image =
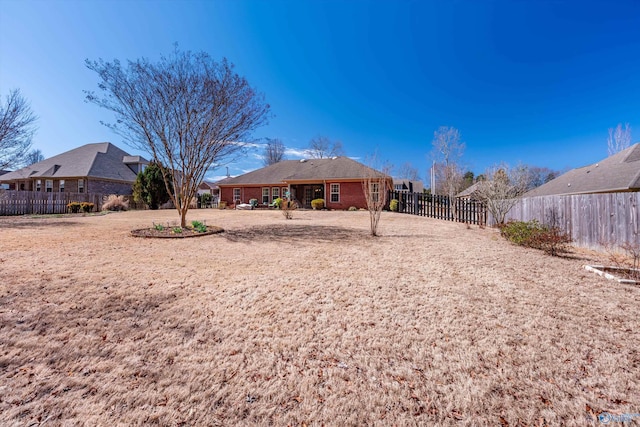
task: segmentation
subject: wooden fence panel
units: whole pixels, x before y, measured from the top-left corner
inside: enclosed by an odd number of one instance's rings
[[[67,204],[73,201],[94,203],[94,211],[98,211],[102,208],[103,195],[94,193],[44,192],[20,191],[0,190],[0,216],[26,215],[29,214],[61,214],[68,213]]]
[[[473,224],[486,224],[486,209],[483,203],[471,200],[457,199],[454,203],[457,214],[457,218],[455,217],[447,196],[418,193],[413,193],[389,191],[389,200],[395,199],[398,200],[398,212],[403,213],[459,222],[465,222]]]
[[[618,246],[626,242],[634,244],[640,244],[639,226],[640,222],[640,192],[622,192],[618,193],[590,194],[558,196],[543,196],[519,199],[507,216],[507,220],[529,221],[535,219],[544,224],[551,225],[555,224],[570,234],[576,245],[593,249],[601,249],[606,245]],[[494,220],[490,217],[490,224],[495,224]]]

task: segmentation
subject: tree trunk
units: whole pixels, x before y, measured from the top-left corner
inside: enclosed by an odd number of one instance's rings
[[[181,218],[181,226],[182,228],[186,228],[186,223],[187,225],[186,218],[188,210],[188,205],[185,206],[181,206],[179,210]]]

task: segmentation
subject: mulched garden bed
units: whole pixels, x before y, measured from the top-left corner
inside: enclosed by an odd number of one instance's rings
[[[620,283],[640,285],[640,271],[631,268],[617,267],[612,267],[597,265],[587,265],[583,267],[589,271],[596,273],[610,280],[614,280]]]
[[[136,237],[155,238],[182,238],[197,237],[221,233],[224,232],[223,228],[215,226],[207,226],[207,231],[203,232],[199,232],[192,228],[166,227],[161,230],[154,227],[149,228],[137,229],[131,231],[131,235]],[[177,228],[182,231],[177,232]]]

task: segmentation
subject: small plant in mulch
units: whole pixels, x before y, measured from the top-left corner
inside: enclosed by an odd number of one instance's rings
[[[131,234],[136,237],[161,238],[182,238],[203,236],[220,233],[224,231],[222,228],[214,226],[207,226],[204,221],[192,221],[189,227],[181,227],[175,224],[171,224],[168,222],[164,224],[154,222],[152,227],[140,229],[132,230]]]
[[[197,221],[192,221],[191,225],[194,230],[200,233],[203,233],[207,231],[207,226],[203,222]]]

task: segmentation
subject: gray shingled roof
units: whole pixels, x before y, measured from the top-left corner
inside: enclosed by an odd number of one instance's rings
[[[640,142],[632,146],[612,156],[592,165],[574,169],[526,193],[523,197],[593,193],[629,191],[640,191]]]
[[[334,157],[336,158],[293,160],[285,160],[274,164],[239,176],[218,182],[218,185],[251,185],[280,184],[284,182],[333,180],[348,179],[362,179],[371,175],[378,176],[384,176],[384,174],[347,157]]]
[[[466,189],[456,195],[455,197],[461,198],[462,197],[472,197],[477,190],[478,192],[481,182],[476,182],[470,186]]]
[[[111,143],[105,142],[101,143],[90,143],[18,170],[2,175],[1,181],[10,181],[31,178],[54,178],[63,179],[67,177],[87,177],[131,182],[135,181],[136,175],[122,160],[126,158],[133,160],[140,156],[132,156]],[[144,158],[139,158],[142,163],[148,163]]]

